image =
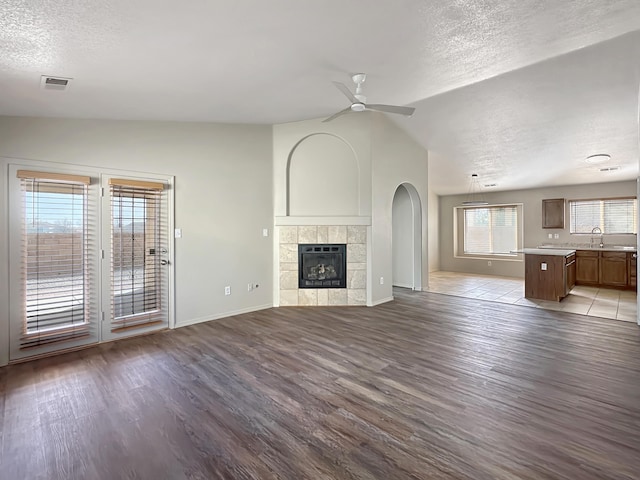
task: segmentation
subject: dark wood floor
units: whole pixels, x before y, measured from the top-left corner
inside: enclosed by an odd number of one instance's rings
[[[395,301],[378,307],[297,307],[273,309],[102,346],[70,354],[0,369],[1,479],[68,479],[511,479],[640,479],[640,330],[635,324],[455,297],[398,290]]]

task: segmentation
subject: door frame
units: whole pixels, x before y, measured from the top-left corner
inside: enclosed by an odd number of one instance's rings
[[[107,262],[100,259],[103,248],[103,232],[104,224],[103,201],[109,201],[108,193],[103,190],[103,176],[110,176],[154,180],[166,183],[167,224],[167,236],[168,252],[166,257],[169,262],[167,277],[167,301],[168,329],[176,328],[175,307],[175,200],[174,192],[175,176],[171,175],[109,168],[102,168],[89,166],[46,161],[5,157],[0,157],[0,180],[5,188],[5,208],[0,213],[0,222],[5,234],[0,236],[0,247],[6,251],[7,258],[11,258],[10,241],[21,229],[11,225],[15,216],[13,212],[15,200],[11,198],[9,173],[13,168],[36,169],[47,171],[73,172],[88,175],[98,184],[95,190],[97,209],[97,230],[98,242],[96,259],[99,278],[97,288],[99,297],[95,322],[98,340],[87,345],[94,345],[124,338],[124,335],[104,340],[102,333],[102,324],[105,319],[106,312],[104,308],[105,302],[110,302],[110,297],[104,298],[104,268],[108,268]],[[13,296],[10,292],[10,265],[0,265],[1,280],[0,287],[7,280],[7,288],[0,291],[0,302],[0,331],[7,331],[6,341],[0,344],[0,366],[69,350],[87,347],[70,343],[52,351],[14,359],[11,358],[12,340]],[[133,329],[128,336],[134,336],[149,333],[150,329]]]
[[[401,184],[395,189],[392,202],[392,213],[393,211],[393,201],[399,188],[403,186],[408,193],[411,203],[412,214],[411,219],[411,236],[412,248],[411,252],[412,256],[412,290],[417,291],[422,291],[422,240],[422,205],[419,194],[416,188],[410,183],[405,182]],[[393,229],[393,217],[392,219],[392,231]],[[393,230],[392,232],[392,242],[393,240]],[[395,262],[394,257],[391,262]]]
[[[174,178],[155,174],[145,174],[137,172],[115,171],[101,171],[99,179],[101,191],[101,214],[100,249],[102,253],[100,273],[101,279],[100,289],[101,295],[101,327],[100,344],[124,338],[151,333],[167,328],[174,329],[175,325],[174,279],[175,273],[174,267],[175,251],[174,220],[173,186]],[[111,311],[110,265],[108,252],[111,247],[111,202],[109,190],[109,179],[118,177],[133,180],[165,182],[168,188],[162,194],[166,195],[167,221],[166,230],[168,251],[164,257],[169,263],[162,268],[167,268],[167,326],[159,325],[142,326],[128,331],[116,333],[110,331],[109,327]]]

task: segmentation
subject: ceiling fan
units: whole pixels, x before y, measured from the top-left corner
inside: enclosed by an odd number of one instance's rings
[[[333,81],[334,85],[352,102],[350,106],[323,120],[323,122],[328,122],[338,117],[350,112],[360,112],[366,110],[378,111],[387,113],[391,113],[411,116],[416,109],[412,107],[377,104],[366,104],[366,97],[362,92],[362,85],[366,79],[366,74],[362,73],[358,73],[351,77],[356,86],[355,93],[352,93],[347,86],[342,83]]]

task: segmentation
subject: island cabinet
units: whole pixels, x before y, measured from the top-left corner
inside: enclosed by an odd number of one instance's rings
[[[567,296],[575,284],[575,255],[573,252],[566,255],[525,254],[525,297],[529,298],[556,301],[558,301]]]
[[[576,284],[581,285],[611,287],[617,288],[636,289],[636,262],[635,253],[614,251],[580,250],[576,250]]]

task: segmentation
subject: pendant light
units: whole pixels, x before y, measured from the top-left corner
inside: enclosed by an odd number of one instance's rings
[[[484,200],[484,199],[479,182],[478,175],[472,173],[470,181],[469,192],[466,200],[462,202],[462,205],[467,206],[473,206],[488,205],[488,202]]]

